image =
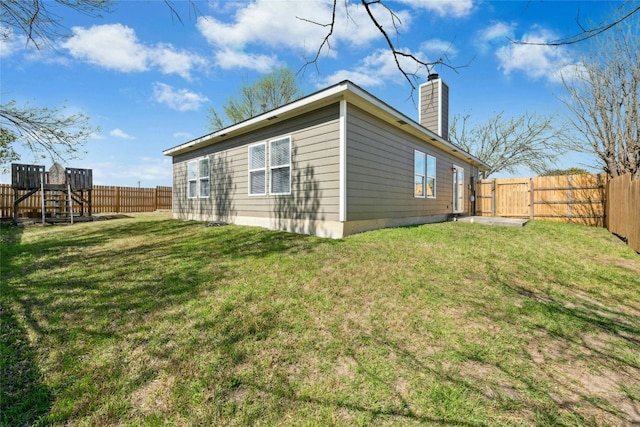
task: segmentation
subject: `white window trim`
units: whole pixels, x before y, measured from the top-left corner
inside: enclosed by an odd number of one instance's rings
[[[200,165],[202,160],[208,160],[210,165],[210,159],[206,157],[195,159],[187,162],[187,199],[210,198],[211,187],[209,185],[209,195],[205,196],[201,196],[200,188],[201,182],[205,180],[211,182],[210,175],[210,167],[206,177],[200,176]],[[195,164],[195,177],[191,177],[189,174],[189,168],[191,164]],[[190,189],[191,183],[195,183],[195,194],[193,195],[190,194]]]
[[[267,169],[267,160],[268,162],[267,153],[267,146],[266,142],[262,142],[249,145],[247,152],[248,156],[248,187],[247,191],[249,196],[256,197],[265,196],[267,193],[267,188],[269,184]],[[260,168],[251,169],[250,166],[251,150],[252,148],[260,145],[264,146],[264,167]],[[265,183],[264,192],[260,193],[252,193],[251,182],[251,176],[252,172],[258,172],[263,170],[265,178]]]
[[[198,172],[197,179],[197,188],[198,198],[209,198],[211,191],[211,184],[210,186],[211,181],[210,177],[211,163],[209,157],[205,157],[198,159],[197,168],[197,174]],[[202,181],[209,181],[209,193],[205,197],[201,193],[201,187]],[[201,175],[200,165],[205,159],[207,162],[207,173],[205,177]]]
[[[426,198],[433,199],[437,198],[437,157],[433,156],[427,154],[425,161],[425,194]],[[433,191],[433,195],[428,195],[428,182],[430,178],[433,178],[434,184]],[[435,171],[430,171],[428,166],[430,158],[434,160],[435,166]],[[433,174],[430,173],[433,172]]]
[[[413,188],[414,198],[425,198],[426,194],[426,160],[427,158],[424,152],[418,150],[414,150],[413,175],[414,175],[413,184]],[[416,164],[416,158],[418,154],[424,156],[424,169],[421,174],[416,173],[415,162]],[[416,182],[416,178],[417,174],[421,176],[423,181],[422,195],[417,194],[415,188]]]
[[[290,136],[285,136],[287,137],[276,138],[269,140],[268,148],[268,152],[269,172],[269,195],[291,195],[291,178],[292,174],[291,159],[291,142],[292,140]],[[288,154],[288,163],[275,166],[271,166],[271,143],[284,140],[288,140],[288,147],[289,145]],[[282,192],[276,193],[272,192],[272,171],[275,169],[282,169],[287,167],[289,171],[289,187],[287,192]]]
[[[190,199],[194,199],[198,198],[198,160],[193,160],[188,162],[187,163],[187,198]],[[193,165],[191,164],[195,164],[195,178],[192,178],[189,173],[190,165]],[[196,188],[195,195],[191,195],[190,189],[191,187],[191,183],[195,181]]]
[[[453,174],[456,176],[452,178],[453,184],[453,213],[464,213],[465,197],[464,192],[465,194],[465,190],[464,179],[465,171],[464,167],[454,164],[453,165]],[[457,190],[456,187],[458,183],[457,179],[458,171],[462,171],[462,195],[458,198],[456,198],[457,194]],[[462,205],[458,206],[457,204],[458,200],[460,200]]]

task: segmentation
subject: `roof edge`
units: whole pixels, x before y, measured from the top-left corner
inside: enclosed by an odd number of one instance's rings
[[[408,125],[415,135],[425,135],[444,149],[460,159],[474,163],[483,170],[489,170],[490,166],[483,161],[418,123],[415,119],[409,117],[347,79],[343,81],[311,94],[290,103],[219,130],[163,151],[163,155],[172,156],[182,154],[213,143],[213,139],[223,137],[264,121],[271,117],[281,115],[294,110],[323,100],[343,96],[349,101],[349,98],[364,100],[392,117],[403,126]]]

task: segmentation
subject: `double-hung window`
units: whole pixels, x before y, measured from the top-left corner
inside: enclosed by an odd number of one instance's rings
[[[436,198],[436,179],[437,175],[436,170],[436,158],[427,154],[426,171],[426,194],[427,198]]]
[[[419,198],[436,198],[436,179],[437,175],[436,170],[436,157],[429,155],[415,149],[414,154],[414,197]]]
[[[187,167],[188,193],[188,198],[207,198],[210,194],[210,179],[209,158],[204,158],[202,159],[188,162]]]
[[[288,137],[280,139],[269,141],[269,149],[270,189],[270,194],[276,195],[285,194],[290,194],[291,190],[291,139]]]
[[[199,192],[199,198],[205,198],[209,197],[210,193],[210,179],[209,158],[204,158],[199,160],[198,166]]]
[[[269,194],[274,195],[287,195],[291,193],[291,137],[286,137],[254,144],[248,147],[248,160],[249,180],[248,189],[249,195],[266,195],[268,190]]]
[[[188,188],[188,198],[197,198],[197,187],[198,177],[197,168],[198,164],[197,161],[188,162],[187,168]]]
[[[423,198],[425,197],[425,154],[419,151],[414,151],[414,197],[418,197]]]
[[[261,143],[249,146],[249,195],[266,195],[266,143]]]

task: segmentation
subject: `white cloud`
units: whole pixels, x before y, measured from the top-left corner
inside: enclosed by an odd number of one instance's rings
[[[190,79],[190,74],[191,70],[206,66],[206,61],[201,56],[195,55],[183,50],[178,52],[171,44],[161,44],[157,47],[149,50],[151,54],[150,57],[150,63],[158,66],[164,74],[176,74],[186,79]]]
[[[172,179],[172,169],[171,160],[167,158],[140,157],[127,164],[120,161],[95,163],[88,166],[93,172],[94,184],[99,185],[120,185],[137,186],[139,180],[142,187],[150,186],[154,186],[157,184],[145,184],[145,181],[152,182],[164,181],[170,183]]]
[[[135,139],[136,138],[130,135],[129,135],[120,129],[119,128],[115,128],[109,132],[109,136],[110,135],[117,138],[129,140]]]
[[[501,47],[496,51],[496,55],[500,63],[499,67],[507,75],[517,71],[523,72],[529,78],[535,80],[543,79],[552,82],[557,82],[561,81],[561,70],[567,73],[575,62],[572,59],[569,50],[562,46],[558,47],[536,44],[537,43],[544,43],[558,38],[553,34],[545,30],[540,30],[536,33],[525,34],[521,40],[524,44],[510,43]]]
[[[474,45],[479,49],[480,53],[486,53],[491,49],[504,44],[504,43],[508,43],[515,38],[514,32],[516,27],[516,25],[512,23],[506,23],[501,21],[497,21],[479,31],[477,34]]]
[[[326,29],[302,20],[296,17],[311,19],[318,22],[328,22],[331,18],[331,4],[326,1],[314,1],[276,2],[264,0],[258,0],[247,4],[236,11],[233,22],[228,23],[222,22],[212,16],[200,17],[197,22],[197,27],[208,42],[217,47],[236,50],[243,50],[246,46],[253,44],[266,47],[279,48],[285,46],[291,48],[297,48],[305,52],[310,53],[317,49],[317,43],[321,41]]]
[[[72,56],[102,67],[126,72],[143,71],[148,70],[148,52],[139,42],[133,29],[120,24],[95,25],[87,29],[80,27],[72,27],[73,36],[61,45],[68,50]]]
[[[267,73],[276,67],[279,63],[275,55],[267,56],[269,55],[247,53],[240,51],[235,51],[231,49],[224,48],[216,52],[214,56],[217,64],[221,68],[227,70],[240,68],[254,70],[263,73]]]
[[[316,86],[323,87],[345,80],[349,80],[360,86],[367,87],[384,86],[387,81],[402,81],[403,77],[398,69],[393,56],[389,50],[385,49],[378,49],[370,55],[366,57],[352,70],[340,70],[327,77],[318,82]],[[400,57],[399,60],[404,69],[408,72],[415,72],[418,65],[407,58]]]
[[[421,43],[420,48],[424,52],[433,54],[434,56],[441,57],[445,57],[452,58],[456,56],[458,52],[457,48],[452,44],[454,43],[446,41],[436,38],[428,40]]]
[[[210,101],[206,96],[192,92],[186,89],[176,89],[169,85],[158,82],[153,83],[153,94],[156,102],[167,105],[170,108],[179,111],[195,111],[199,109],[203,103]]]
[[[177,138],[183,140],[192,139],[193,137],[193,135],[191,133],[187,132],[176,132],[171,135],[175,138]]]
[[[191,71],[206,64],[203,58],[195,54],[182,50],[177,50],[170,44],[159,44],[155,46],[146,46],[139,41],[133,29],[121,24],[109,24],[107,25],[96,25],[89,28],[73,27],[72,31],[73,35],[65,42],[61,46],[69,51],[73,57],[104,68],[124,72],[144,72],[155,66],[164,74],[176,74],[189,80]]]
[[[457,18],[465,17],[471,14],[474,5],[472,0],[398,0],[399,2],[407,5],[415,9],[424,9],[428,11],[434,12],[441,17],[447,17],[449,16]]]
[[[13,29],[4,26],[0,26],[0,58],[4,58],[8,57],[12,55],[16,52],[25,47],[27,43],[26,37],[22,36],[16,36]]]
[[[508,38],[513,38],[514,34],[515,24],[512,23],[510,24],[504,22],[498,21],[491,25],[481,30],[479,36],[484,41],[491,41],[498,40],[503,41]]]
[[[331,23],[333,1],[324,0],[308,1],[284,1],[256,0],[237,8],[230,22],[223,22],[212,16],[199,17],[197,27],[202,35],[214,48],[215,64],[226,69],[239,68],[251,69],[266,72],[280,64],[277,54],[284,51],[312,58],[317,52],[329,29],[319,24]],[[369,16],[361,5],[350,1],[345,4],[340,2],[330,43],[331,49],[325,46],[323,55],[336,56],[340,46],[344,44],[351,46],[367,46],[373,41],[382,39],[380,32],[371,22]],[[412,20],[412,15],[406,10],[395,10],[397,20],[393,22],[388,10],[374,3],[371,9],[383,28],[393,28],[394,23],[400,32],[408,28]],[[348,7],[348,13],[343,9]]]

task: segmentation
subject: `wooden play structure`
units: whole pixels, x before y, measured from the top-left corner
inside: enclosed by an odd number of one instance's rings
[[[14,192],[13,214],[14,222],[18,222],[18,204],[39,191],[41,198],[42,223],[69,222],[74,223],[74,217],[91,218],[92,174],[92,169],[63,168],[59,163],[54,163],[49,171],[45,171],[45,167],[40,165],[11,164],[12,178],[12,188]]]

